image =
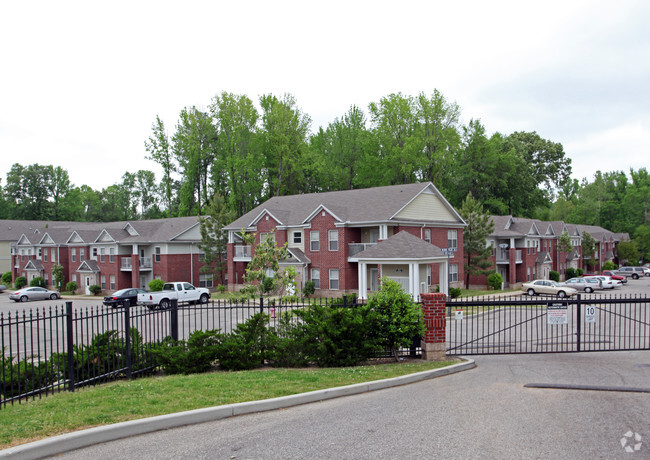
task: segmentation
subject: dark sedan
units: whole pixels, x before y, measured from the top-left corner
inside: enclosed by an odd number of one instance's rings
[[[118,307],[123,307],[128,300],[131,306],[135,306],[137,302],[137,295],[140,293],[144,293],[148,292],[144,289],[136,288],[126,288],[115,292],[111,295],[104,297],[103,305],[115,308]]]

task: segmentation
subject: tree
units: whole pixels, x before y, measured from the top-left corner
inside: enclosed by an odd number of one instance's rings
[[[573,247],[570,236],[565,229],[560,235],[558,239],[558,250],[563,253],[567,254],[573,251]]]
[[[284,274],[280,273],[279,262],[287,257],[288,252],[287,247],[287,243],[280,247],[276,245],[274,236],[268,235],[259,244],[255,245],[256,233],[248,234],[242,232],[241,236],[246,245],[254,246],[253,254],[250,261],[247,266],[243,279],[248,285],[245,289],[249,292],[261,295],[275,290],[281,285],[286,284],[282,279]]]
[[[153,133],[145,143],[145,147],[151,156],[147,157],[162,166],[163,170],[163,175],[161,185],[163,193],[165,209],[170,212],[172,205],[172,186],[173,184],[172,173],[176,171],[176,167],[173,158],[168,137],[163,123],[159,116],[157,116],[152,126]]]
[[[650,260],[650,225],[644,224],[639,226],[638,226],[634,232],[634,241],[636,241],[639,248],[640,253],[641,257],[645,261]]]
[[[52,269],[53,280],[55,289],[61,291],[63,287],[65,281],[64,266],[57,264],[55,264]]]
[[[398,282],[384,277],[381,281],[380,289],[369,297],[367,305],[377,316],[377,322],[376,333],[385,347],[391,350],[396,361],[398,360],[397,350],[412,343],[414,337],[422,336],[424,332],[424,326],[421,308],[413,300],[409,294],[404,291]]]
[[[489,214],[484,211],[483,207],[469,192],[459,211],[461,216],[467,224],[463,233],[463,248],[465,260],[464,266],[465,272],[465,287],[469,289],[470,276],[486,275],[491,272],[492,263],[489,259],[491,252],[491,247],[486,246],[486,238],[494,231],[494,224],[490,219]]]
[[[223,230],[223,227],[233,221],[235,217],[233,212],[227,209],[224,198],[216,193],[207,208],[206,215],[199,218],[200,225],[201,241],[199,248],[203,251],[205,265],[199,270],[203,273],[210,274],[219,279],[223,278],[223,273],[226,269],[226,256],[228,237],[227,232]]]
[[[640,252],[638,244],[634,241],[622,241],[616,245],[618,260],[620,265],[625,265],[627,261],[632,265],[636,265],[638,260],[640,259]]]
[[[583,263],[587,265],[591,270],[596,264],[595,254],[596,248],[596,241],[588,232],[584,232],[582,239],[582,251]]]

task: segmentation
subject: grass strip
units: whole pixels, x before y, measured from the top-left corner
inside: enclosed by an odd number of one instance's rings
[[[456,363],[451,361],[439,362],[427,362],[421,361],[370,365],[344,368],[269,369],[235,372],[215,372],[203,374],[163,376],[117,381],[101,385],[79,389],[72,393],[64,392],[0,409],[0,448],[5,448],[68,432],[114,423],[202,408],[278,397],[334,387],[383,379],[444,367]]]

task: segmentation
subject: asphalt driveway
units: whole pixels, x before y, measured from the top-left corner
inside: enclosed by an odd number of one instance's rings
[[[612,390],[630,388],[650,390],[650,351],[567,354],[476,356],[477,368],[457,374],[409,385],[285,409],[243,416],[132,437],[61,455],[56,458],[85,459],[148,458],[237,459],[262,458],[463,458],[497,458],[650,459],[650,393],[634,392],[525,388],[528,383],[544,383],[610,386]]]

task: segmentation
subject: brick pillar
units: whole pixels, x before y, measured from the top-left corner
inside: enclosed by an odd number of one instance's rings
[[[426,330],[421,342],[421,346],[424,360],[429,361],[446,360],[446,295],[443,293],[424,293],[420,295]]]

